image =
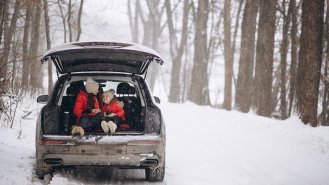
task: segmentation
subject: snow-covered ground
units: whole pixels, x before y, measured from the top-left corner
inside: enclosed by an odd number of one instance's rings
[[[191,103],[179,104],[163,103],[161,105],[166,122],[167,138],[166,174],[164,182],[158,183],[150,183],[144,180],[144,174],[142,170],[96,169],[82,169],[75,178],[70,171],[56,171],[49,184],[59,185],[68,184],[141,184],[198,185],[202,184],[213,185],[223,184],[228,185],[310,185],[329,185],[329,127],[321,127],[313,128],[303,124],[295,117],[285,121],[280,121],[257,116],[251,113],[245,114],[234,111],[229,112],[204,106],[197,106]],[[0,184],[45,184],[33,175],[35,120],[38,111],[34,111],[27,117],[31,119],[21,119],[21,125],[19,119],[14,125],[14,129],[0,128]],[[20,106],[19,115],[23,115],[23,109],[34,109],[36,103],[26,102],[24,106]],[[23,131],[18,139],[20,127]]]

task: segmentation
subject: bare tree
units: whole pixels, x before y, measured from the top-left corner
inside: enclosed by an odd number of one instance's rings
[[[66,20],[66,16],[63,10],[64,8],[62,5],[61,0],[58,0],[57,3],[58,6],[60,11],[62,22],[64,31],[63,29],[63,31],[64,37],[63,35],[64,41],[65,44],[67,41],[67,35]]]
[[[41,15],[42,11],[41,4],[41,0],[36,0],[34,5],[33,24],[31,35],[31,41],[29,55],[30,56],[31,68],[30,80],[29,84],[31,85],[32,89],[32,93],[36,92],[37,88],[38,89],[42,87],[39,87],[39,81],[43,79],[37,78],[41,75],[38,74],[41,73],[40,64],[37,53],[38,51],[39,46],[40,28]]]
[[[239,62],[239,67],[237,85],[235,100],[235,106],[237,110],[244,112],[248,112],[250,109],[252,97],[253,87],[253,82],[252,84],[254,70],[255,50],[255,42],[256,24],[256,20],[258,9],[258,5],[257,0],[246,0],[243,17],[242,23],[241,36],[240,57]]]
[[[146,4],[148,9],[148,13],[147,18],[143,19],[145,18],[140,13],[142,23],[143,25],[143,39],[142,44],[150,47],[157,51],[158,51],[159,46],[159,42],[160,36],[163,30],[163,26],[161,24],[162,17],[164,13],[165,9],[164,3],[163,5],[160,0],[146,0]],[[151,64],[148,70],[148,74],[146,78],[150,86],[150,89],[153,90],[154,88],[156,79],[158,75],[158,65],[155,65]],[[140,6],[140,4],[137,5]]]
[[[21,86],[21,60],[22,54],[21,56],[22,49],[20,33],[16,33],[13,38],[13,42],[11,52],[10,67],[11,65],[10,72],[10,78],[9,92],[17,96],[19,96],[22,94],[23,90],[23,89]]]
[[[22,80],[21,78],[22,83],[21,84],[24,91],[27,91],[28,89],[29,81],[30,69],[29,54],[29,50],[28,45],[29,47],[29,41],[31,20],[32,15],[33,1],[31,1],[25,3],[26,14],[25,15],[25,21],[23,39],[22,58],[23,62],[22,73]]]
[[[45,27],[46,33],[46,38],[47,42],[46,43],[47,45],[47,49],[48,51],[51,47],[50,32],[49,20],[48,11],[48,4],[47,0],[43,0],[44,12]],[[48,62],[48,93],[49,95],[52,89],[53,84],[52,73],[52,63],[50,62]]]
[[[77,32],[76,41],[79,41],[80,40],[81,32],[82,32],[81,25],[81,20],[83,8],[84,0],[81,0],[78,13],[78,17],[77,28]]]
[[[291,13],[293,6],[292,7],[293,3],[294,2],[290,1],[288,9],[288,11],[286,14],[286,10],[285,6],[286,2],[285,0],[282,1],[283,15],[283,22],[282,39],[280,51],[281,55],[281,65],[280,63],[281,71],[281,89],[280,98],[281,102],[280,106],[281,114],[281,119],[285,119],[288,117],[287,106],[286,94],[287,74],[287,59],[289,40],[288,41],[289,35],[289,31],[291,19]]]
[[[240,16],[243,5],[245,1],[246,0],[241,0],[240,2],[239,0],[238,10],[237,12],[235,26],[233,36],[232,45],[233,59],[232,59],[234,63],[235,59],[234,61],[234,55],[236,46],[237,38],[236,40],[238,31],[240,29],[239,26],[240,18],[241,20]]]
[[[187,99],[200,105],[205,105],[210,103],[209,97],[207,68],[208,67],[207,52],[207,30],[208,14],[208,10],[209,0],[198,0],[198,6],[196,20],[195,28],[194,55],[194,59],[192,71],[191,84],[189,88],[188,95]]]
[[[180,44],[177,43],[176,32],[173,22],[173,13],[171,9],[171,5],[169,0],[165,0],[166,5],[169,34],[170,47],[170,51],[172,59],[171,81],[169,97],[169,101],[172,102],[179,102],[181,99],[180,94],[181,96],[181,77],[180,79],[181,74],[182,60],[185,49],[187,43],[188,29],[188,21],[189,9],[190,9],[188,0],[184,0],[183,15]]]
[[[275,27],[275,20],[276,0],[270,1],[264,0],[260,0],[260,11],[259,20],[258,27],[259,25],[258,33],[256,53],[255,86],[256,101],[255,103],[258,115],[270,117],[272,112],[272,84],[273,62],[274,43]]]
[[[79,41],[82,32],[81,21],[83,11],[84,1],[84,0],[77,1],[73,1],[71,0],[67,1],[57,0],[56,4],[57,4],[60,13],[59,14],[61,15],[59,15],[62,21],[63,31],[64,37],[63,35],[64,41],[64,43],[68,42]]]
[[[133,16],[133,14],[131,4],[132,4],[131,0],[128,0],[128,12],[130,27],[131,32],[132,40],[134,43],[139,43],[139,20],[139,16],[142,20],[144,19],[142,14],[141,13],[141,6],[139,4],[139,0],[136,0],[135,3],[135,16]]]
[[[4,0],[0,1],[0,21],[1,19],[0,24],[0,46],[2,42],[2,37],[4,29],[2,28],[4,28],[4,24],[6,19],[6,15],[7,5],[8,0]]]
[[[290,118],[290,116],[292,111],[294,99],[295,99],[296,86],[297,78],[296,80],[297,68],[297,41],[297,26],[298,28],[297,19],[297,10],[296,1],[294,0],[290,0],[291,12],[291,20],[292,24],[291,29],[291,59],[290,72],[289,70],[290,76],[290,80],[289,99],[289,105],[288,112]]]
[[[322,107],[322,111],[320,119],[321,119],[321,125],[328,126],[329,126],[328,106],[329,92],[329,81],[328,74],[329,50],[329,37],[328,39],[329,33],[329,11],[328,13],[329,8],[329,4],[327,2],[326,11],[326,18],[325,25],[326,27],[324,35],[325,40],[324,41],[326,44],[326,51],[325,55],[326,55],[324,62],[325,62],[324,71],[323,77],[322,75],[321,78],[324,83],[323,98]]]
[[[69,33],[69,42],[70,42],[74,41],[72,39],[72,30],[71,26],[72,28],[71,23],[72,8],[72,4],[71,0],[69,0],[68,7],[67,21],[68,25]]]
[[[225,0],[224,5],[224,48],[225,68],[225,76],[224,95],[224,99],[223,108],[227,110],[231,110],[232,102],[232,85],[233,65],[233,53],[232,49],[231,32],[231,12],[230,14],[231,8],[231,0]]]
[[[18,17],[20,8],[20,0],[16,0],[15,3],[14,11],[11,18],[10,24],[8,28],[4,30],[4,43],[3,52],[0,53],[0,80],[3,80],[4,82],[4,87],[6,87],[8,83],[7,80],[7,74],[8,62],[11,46],[13,34],[15,33],[15,30]]]
[[[316,0],[312,1],[303,1],[302,6],[302,20],[301,37],[300,44],[299,61],[297,75],[297,108],[301,121],[306,124],[309,123],[313,126],[317,126],[318,121],[317,118],[317,110],[319,90],[319,85],[321,68],[322,52],[323,23],[324,5],[324,0]]]

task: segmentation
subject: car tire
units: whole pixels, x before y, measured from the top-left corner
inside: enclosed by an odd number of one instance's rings
[[[37,173],[36,174],[37,176],[40,180],[44,180],[44,177],[50,173],[47,171],[39,170],[35,172]]]
[[[47,175],[52,175],[53,170],[52,168],[38,167],[38,164],[35,170],[35,173],[37,177],[41,180],[44,180],[44,177]]]
[[[149,168],[145,169],[146,179],[146,180],[154,182],[155,181],[163,181],[165,174],[165,167],[163,166],[159,166],[161,167],[157,167],[153,169],[154,168]]]

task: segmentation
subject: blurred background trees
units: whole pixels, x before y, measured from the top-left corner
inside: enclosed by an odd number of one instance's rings
[[[126,17],[129,23],[130,37],[127,41],[146,45],[159,52],[165,59],[168,71],[160,70],[156,65],[151,67],[146,77],[152,90],[156,87],[156,79],[163,84],[169,102],[178,103],[190,101],[200,105],[208,105],[229,110],[237,110],[243,112],[252,111],[259,115],[287,120],[292,114],[298,114],[305,124],[318,125],[329,125],[328,106],[329,93],[328,89],[329,79],[327,70],[328,64],[328,3],[323,0],[306,1],[294,0],[278,0],[272,1],[256,0],[127,0],[121,2],[126,10]],[[32,95],[47,91],[50,93],[55,72],[49,62],[47,66],[41,66],[40,56],[55,43],[62,43],[80,41],[87,27],[83,24],[84,12],[89,8],[84,6],[85,0],[1,0],[0,6],[0,97],[10,94],[21,95]],[[0,100],[0,111],[3,112],[6,108]],[[218,65],[223,69],[223,74],[216,71]],[[61,34],[60,38],[54,36],[55,32]]]

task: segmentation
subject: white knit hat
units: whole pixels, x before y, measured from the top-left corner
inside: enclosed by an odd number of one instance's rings
[[[86,90],[88,93],[92,93],[98,91],[99,87],[99,84],[94,80],[90,77],[87,77],[86,84],[85,83]]]
[[[113,99],[114,95],[114,91],[113,91],[107,90],[109,91],[105,91],[103,94],[103,96],[109,96],[111,100]]]

